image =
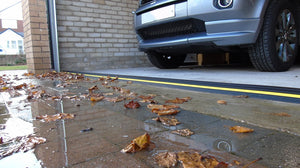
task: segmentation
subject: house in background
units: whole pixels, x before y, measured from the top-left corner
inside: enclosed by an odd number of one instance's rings
[[[24,36],[23,24],[22,9],[21,1],[17,0],[11,0],[8,2],[4,3],[4,1],[1,5],[0,10],[0,55],[15,55],[24,54],[23,38]]]
[[[24,34],[23,25],[23,21],[21,20],[8,20],[0,19],[0,55],[17,55],[24,54],[24,46],[23,42]]]
[[[0,32],[0,55],[19,55],[24,54],[24,47],[23,43],[24,33],[20,32],[17,32],[9,28],[10,29],[7,29],[2,32]]]

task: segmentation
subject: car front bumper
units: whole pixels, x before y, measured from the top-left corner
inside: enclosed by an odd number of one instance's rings
[[[213,6],[213,0],[190,0],[177,2],[173,0],[161,1],[157,0],[157,5],[153,4],[145,5],[136,11],[135,20],[135,29],[138,35],[139,47],[142,51],[153,50],[153,49],[180,46],[198,45],[200,46],[206,43],[212,44],[218,47],[250,44],[254,43],[256,41],[263,18],[262,14],[266,7],[266,0],[245,0],[241,1],[235,0],[233,6],[227,9],[218,9]],[[149,27],[158,27],[162,25],[179,21],[190,20],[188,19],[197,20],[203,22],[205,29],[198,32],[194,32],[188,33],[157,37],[153,38],[146,38],[140,32],[145,30],[148,34],[151,29],[148,30]],[[174,16],[171,15],[166,18],[154,20],[156,19],[144,21],[146,14],[154,10],[160,9],[160,6],[174,6]],[[175,31],[176,29],[170,31]]]

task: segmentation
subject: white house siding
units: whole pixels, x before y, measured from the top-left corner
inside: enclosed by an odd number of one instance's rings
[[[24,54],[23,39],[23,37],[15,32],[9,29],[0,34],[0,55],[11,55],[20,54]],[[2,53],[1,51],[2,49]]]

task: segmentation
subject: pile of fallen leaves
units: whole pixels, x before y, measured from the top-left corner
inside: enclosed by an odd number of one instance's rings
[[[0,148],[0,158],[2,158],[10,155],[14,153],[21,152],[26,152],[34,148],[35,148],[36,145],[45,143],[46,141],[46,139],[41,137],[36,137],[32,135],[27,135],[29,136],[18,137],[11,139],[7,141],[3,141],[2,137],[1,139]]]
[[[180,163],[181,163],[184,168],[227,168],[229,165],[223,162],[219,162],[215,157],[211,156],[203,156],[196,152],[195,153],[187,152],[177,152],[179,153],[171,152],[165,152],[157,154],[154,158],[158,165],[162,167],[173,167]]]
[[[181,123],[173,116],[180,112],[179,107],[180,106],[174,104],[182,104],[192,99],[190,97],[186,97],[184,98],[177,98],[173,100],[168,100],[164,102],[169,103],[174,103],[172,104],[163,104],[165,105],[151,104],[147,105],[147,108],[151,110],[151,112],[156,113],[159,117],[155,118],[152,119],[152,120],[160,122],[164,125],[169,126],[175,126]],[[170,132],[181,136],[190,136],[194,134],[190,129],[186,128],[187,129],[182,129],[174,131]],[[161,117],[162,116],[171,116],[169,115],[174,115],[170,118],[171,117]]]

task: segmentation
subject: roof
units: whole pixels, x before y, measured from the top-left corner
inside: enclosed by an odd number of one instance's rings
[[[9,30],[13,31],[15,33],[23,38],[24,38],[24,33],[22,32],[17,32],[10,28],[7,29],[1,32],[0,33],[1,34]]]

